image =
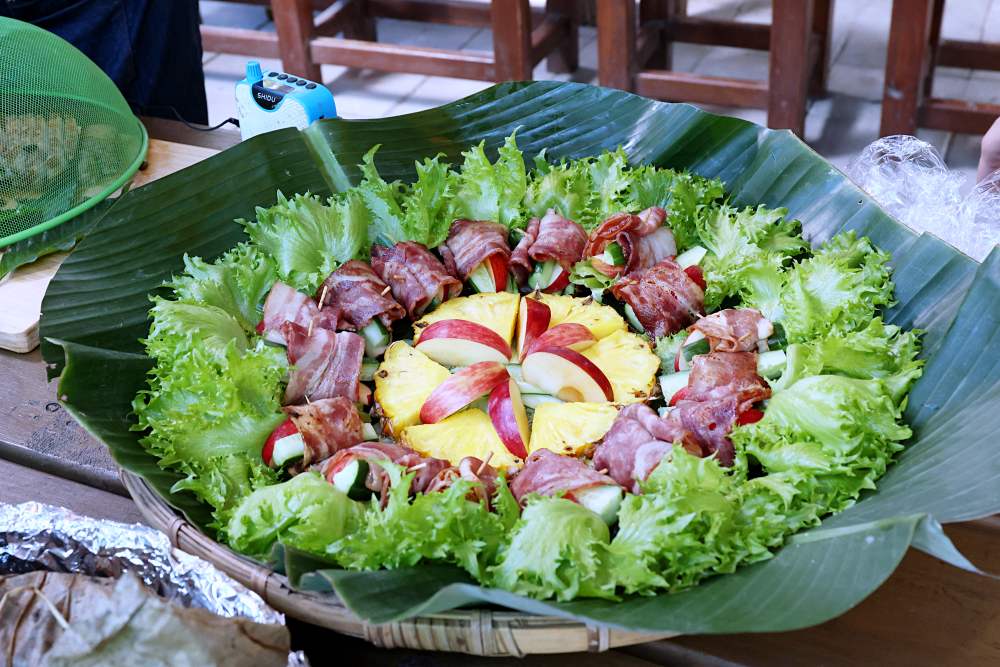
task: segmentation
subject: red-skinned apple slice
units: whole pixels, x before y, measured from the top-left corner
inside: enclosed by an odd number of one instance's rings
[[[509,374],[503,364],[491,361],[476,363],[462,369],[437,386],[424,402],[419,415],[422,422],[426,424],[436,423],[455,413],[481,397],[489,393],[498,385],[509,379]]]
[[[272,464],[274,448],[277,441],[283,438],[300,432],[290,417],[276,427],[267,439],[262,449],[262,459],[266,465],[271,466]]]
[[[468,366],[479,362],[490,361],[500,363],[507,363],[513,354],[507,342],[491,329],[470,321],[457,319],[436,321],[422,330],[415,348],[433,360],[446,366]]]
[[[529,440],[529,431],[527,414],[516,381],[511,377],[507,382],[502,382],[495,387],[490,394],[488,405],[488,412],[494,427],[500,439],[506,447],[513,455],[522,459],[528,457],[527,444]]]
[[[565,401],[602,402],[612,402],[614,397],[612,384],[598,366],[578,352],[567,348],[552,347],[533,351],[522,362],[522,374],[525,381]]]
[[[561,323],[546,331],[529,343],[525,356],[529,355],[534,351],[552,347],[562,347],[577,351],[582,351],[596,342],[596,338],[586,326],[578,323]]]
[[[489,262],[490,271],[493,277],[496,292],[502,292],[507,289],[508,275],[508,266],[506,260],[501,254],[497,253],[490,256],[487,261]]]
[[[522,298],[519,305],[518,328],[518,340],[519,358],[523,360],[532,341],[547,330],[551,319],[551,311],[548,305],[528,295]]]
[[[558,272],[547,287],[543,291],[547,293],[557,293],[568,287],[570,274],[566,270],[559,266],[556,270]]]

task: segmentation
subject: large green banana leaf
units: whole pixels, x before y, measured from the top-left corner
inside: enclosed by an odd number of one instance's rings
[[[290,129],[264,135],[126,195],[79,245],[53,280],[43,304],[43,355],[62,374],[60,393],[67,408],[93,435],[104,441],[120,465],[144,478],[174,506],[203,527],[209,512],[189,496],[168,492],[176,477],[142,449],[131,427],[130,403],[151,364],[138,340],[147,332],[148,295],[182,266],[184,252],[212,259],[244,238],[242,228],[231,221],[275,200],[275,191],[327,193],[357,183],[362,153],[379,142],[378,168],[386,178],[413,179],[415,159],[441,152],[455,161],[462,150],[483,139],[492,152],[515,128],[527,158],[545,148],[552,157],[580,157],[621,145],[633,162],[688,169],[705,176],[722,178],[735,202],[787,207],[814,243],[845,229],[854,229],[893,254],[898,303],[887,314],[892,323],[925,330],[926,371],[911,395],[907,415],[916,435],[874,492],[850,509],[795,537],[771,560],[710,580],[684,593],[610,602],[586,600],[557,605],[479,587],[457,568],[438,566],[379,572],[320,571],[311,559],[287,553],[285,569],[301,586],[334,590],[362,617],[378,623],[482,602],[639,630],[694,633],[786,630],[822,622],[856,605],[890,575],[910,545],[974,572],[943,532],[940,523],[976,518],[1000,511],[1000,344],[1000,252],[994,252],[981,266],[932,236],[918,236],[892,219],[836,169],[788,132],[770,131],[741,120],[708,114],[688,105],[660,103],[618,91],[567,83],[503,84],[437,109],[384,120],[326,120],[303,132]]]

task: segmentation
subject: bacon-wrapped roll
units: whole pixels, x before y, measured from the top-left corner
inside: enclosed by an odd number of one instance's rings
[[[752,352],[713,352],[694,357],[687,386],[680,391],[679,399],[699,401],[719,400],[723,398],[734,397],[737,403],[737,412],[741,413],[749,409],[754,404],[770,397],[771,389],[757,373],[757,354]]]
[[[371,266],[381,279],[390,286],[394,299],[404,307],[411,318],[416,319],[434,302],[441,303],[460,294],[463,283],[450,275],[443,264],[420,243],[405,241],[390,247],[378,245],[372,246],[371,259]]]
[[[619,213],[608,218],[602,224],[592,231],[582,255],[589,258],[594,268],[608,276],[615,277],[646,269],[665,259],[674,257],[677,252],[676,242],[670,229],[664,226],[667,215],[666,211],[659,207],[651,207],[637,214]],[[611,263],[602,259],[611,242],[617,243],[624,259],[624,263]]]
[[[745,352],[758,351],[761,341],[766,341],[774,332],[773,325],[758,310],[747,308],[722,310],[703,317],[694,324],[690,329],[701,332],[708,341],[711,351],[728,352]]]
[[[389,461],[416,473],[409,489],[411,493],[422,493],[431,490],[440,475],[451,468],[447,461],[429,457],[424,457],[411,449],[391,442],[365,442],[339,451],[319,466],[319,472],[332,484],[336,474],[345,468],[348,463],[354,460],[362,460],[368,464],[368,471],[365,481],[365,487],[374,493],[380,494],[383,504],[388,500],[387,492],[391,486],[391,478],[383,466],[379,465],[379,461]]]
[[[285,345],[285,339],[280,327],[286,322],[292,322],[306,328],[319,316],[319,309],[315,302],[309,296],[299,292],[288,285],[278,281],[273,285],[264,302],[262,322],[258,325],[258,332],[264,335],[267,341]]]
[[[573,499],[573,494],[597,486],[616,485],[616,480],[592,468],[579,459],[560,455],[544,448],[536,451],[527,458],[524,466],[516,475],[511,483],[511,491],[519,503],[523,503],[526,496],[533,493],[545,496],[552,496],[564,491],[567,498]]]
[[[524,234],[511,255],[510,266],[519,285],[525,284],[533,269],[533,262],[555,261],[567,275],[572,269],[573,265],[581,259],[587,242],[587,234],[579,224],[556,213],[553,209],[549,209],[544,217],[531,219]]]
[[[406,310],[393,298],[387,285],[367,263],[357,260],[350,260],[339,267],[327,278],[316,293],[316,298],[325,318],[334,324],[331,328],[354,331],[362,329],[376,317],[386,328],[390,328],[392,322],[406,316]]]
[[[703,455],[708,456],[715,454],[721,465],[730,466],[734,460],[734,447],[728,436],[737,420],[738,412],[738,402],[734,395],[700,401],[688,400],[678,401],[667,417],[667,421],[679,425],[690,433],[700,446]]]
[[[447,240],[438,249],[450,273],[464,282],[469,279],[474,270],[481,264],[489,260],[499,262],[499,266],[506,268],[511,253],[507,240],[508,230],[504,225],[489,221],[458,219],[452,223]],[[496,285],[497,291],[502,291],[507,285]]]
[[[332,398],[318,400],[304,405],[286,406],[283,410],[292,420],[302,437],[305,446],[303,460],[295,469],[303,470],[312,464],[328,458],[337,452],[363,441],[362,424],[355,402],[347,398],[339,396]]]
[[[428,487],[425,492],[444,491],[461,478],[474,483],[469,499],[476,502],[485,501],[489,504],[496,490],[498,474],[497,470],[477,457],[469,457],[462,458],[457,467],[451,466],[440,471]]]
[[[704,302],[704,291],[678,264],[666,258],[650,268],[624,277],[610,288],[616,298],[628,304],[647,334],[655,338],[675,333],[700,317]]]
[[[342,396],[353,401],[359,401],[360,372],[364,353],[364,339],[356,334],[348,332],[336,333],[326,329],[314,328],[310,336],[308,329],[292,322],[285,322],[281,327],[281,332],[287,343],[287,359],[294,367],[290,373],[285,395],[285,404],[298,403],[306,399],[310,401]]]

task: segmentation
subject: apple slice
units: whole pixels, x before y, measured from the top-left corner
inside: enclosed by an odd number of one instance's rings
[[[487,259],[493,279],[496,292],[501,292],[506,290],[508,281],[508,267],[506,258],[501,253],[495,253]]]
[[[612,384],[598,366],[578,352],[567,348],[550,347],[544,349],[532,351],[522,363],[522,373],[524,380],[565,401],[588,402],[612,402],[614,397]]]
[[[557,267],[550,283],[543,291],[550,294],[560,292],[566,288],[569,284],[570,273],[560,266]]]
[[[518,339],[519,359],[523,360],[532,341],[547,330],[551,319],[551,311],[548,305],[536,299],[529,295],[522,298],[519,305],[518,324]]]
[[[581,351],[594,344],[597,339],[587,327],[579,323],[561,323],[546,331],[529,343],[526,352],[526,356],[537,350],[553,347],[562,347],[577,351]]]
[[[502,363],[489,361],[472,364],[452,375],[434,389],[422,405],[420,412],[420,421],[425,424],[436,423],[457,412],[490,392],[498,385],[509,379],[509,374]]]
[[[527,444],[529,440],[529,431],[527,414],[516,381],[510,377],[507,382],[501,382],[491,391],[488,403],[488,413],[500,439],[511,454],[522,459],[528,457]]]
[[[484,326],[470,321],[457,319],[435,321],[421,331],[415,348],[431,359],[446,366],[469,366],[479,362],[487,361],[506,363],[511,359],[512,352],[507,342],[492,330]]]

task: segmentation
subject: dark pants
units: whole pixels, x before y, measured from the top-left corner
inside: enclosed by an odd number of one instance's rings
[[[31,23],[61,36],[88,56],[114,81],[137,114],[174,118],[173,108],[186,121],[205,124],[208,120],[197,0],[0,0],[0,15]]]

